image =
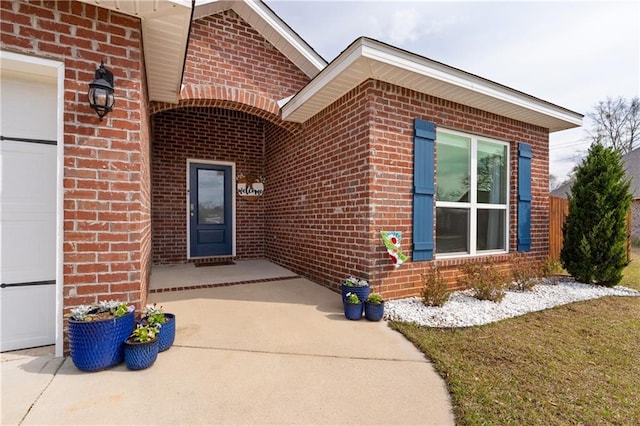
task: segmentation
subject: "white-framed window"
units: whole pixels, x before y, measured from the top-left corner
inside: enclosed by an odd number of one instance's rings
[[[437,257],[451,257],[498,253],[506,253],[508,249],[509,209],[509,143],[446,129],[437,129],[436,136],[436,222],[435,248]]]

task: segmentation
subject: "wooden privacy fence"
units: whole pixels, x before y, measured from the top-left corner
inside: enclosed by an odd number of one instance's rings
[[[560,254],[563,244],[563,233],[562,229],[564,220],[568,213],[568,200],[564,198],[549,196],[549,257],[554,260],[560,260]],[[629,260],[630,258],[631,239],[629,239],[627,246],[627,254]],[[631,211],[626,219],[630,230],[631,228]]]
[[[560,253],[563,243],[563,233],[562,228],[564,220],[568,213],[568,199],[551,196],[549,198],[549,257],[554,260],[560,260]]]

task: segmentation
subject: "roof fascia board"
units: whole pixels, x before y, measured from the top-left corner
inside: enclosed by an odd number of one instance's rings
[[[243,2],[279,34],[290,44],[305,57],[308,61],[312,63],[319,72],[327,66],[326,61],[310,48],[302,38],[287,26],[272,10],[267,7],[260,1],[255,1],[247,0]],[[232,2],[234,5],[236,2]]]
[[[193,19],[198,19],[227,10],[232,10],[247,22],[251,22],[252,20],[249,14],[255,15],[258,19],[262,21],[277,34],[276,38],[279,38],[286,43],[291,46],[312,66],[314,71],[311,73],[303,66],[297,65],[308,77],[312,78],[327,66],[327,62],[319,55],[294,31],[266,5],[262,1],[248,0],[238,0],[234,1],[224,0],[199,0],[196,4],[196,9]],[[273,40],[274,36],[270,35],[269,42],[275,46],[277,46],[279,40]]]
[[[346,70],[361,57],[362,53],[360,44],[353,43],[345,50],[310,82],[288,101],[285,105],[281,107],[282,117],[284,121],[293,113],[302,106],[314,95],[340,74]]]
[[[460,87],[546,115],[571,122],[579,126],[582,122],[582,115],[561,107],[491,81],[445,65],[417,55],[382,44],[376,43],[364,38],[363,42],[362,55],[373,60],[387,64],[450,84]],[[372,74],[372,78],[377,77]]]
[[[539,99],[518,91],[471,74],[379,42],[363,37],[355,41],[333,61],[315,78],[288,102],[282,108],[282,116],[285,120],[334,79],[347,70],[361,58],[396,67],[400,69],[430,78],[513,105],[570,123],[566,128],[577,127],[581,126],[583,115]],[[385,78],[374,75],[371,67],[367,67],[369,74],[362,79],[351,84],[355,87],[367,78],[383,80]],[[395,84],[392,80],[388,82]]]

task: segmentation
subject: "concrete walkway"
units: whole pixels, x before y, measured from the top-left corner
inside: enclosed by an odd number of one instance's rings
[[[302,278],[289,278],[279,281],[153,294],[149,298],[177,316],[177,334],[174,346],[161,354],[151,368],[135,372],[127,370],[124,364],[102,372],[84,373],[77,370],[70,358],[2,354],[2,424],[363,424],[454,424],[450,399],[442,380],[419,351],[402,336],[388,328],[385,322],[349,321],[343,317],[340,295]]]

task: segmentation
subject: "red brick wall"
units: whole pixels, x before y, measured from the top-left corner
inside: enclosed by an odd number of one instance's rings
[[[0,1],[2,27],[1,44],[3,49],[65,62],[64,103],[64,310],[80,304],[88,304],[107,299],[118,299],[139,305],[144,302],[145,255],[149,237],[149,213],[148,180],[148,133],[144,119],[146,99],[144,95],[140,24],[139,20],[83,3],[68,1]],[[114,73],[116,108],[101,122],[89,106],[86,95],[89,84],[101,60]]]
[[[411,255],[413,160],[413,118],[435,121],[437,125],[508,141],[511,149],[510,250],[515,250],[517,141],[531,143],[533,151],[532,253],[539,258],[546,256],[548,249],[548,132],[544,129],[370,79],[305,123],[302,137],[280,138],[267,146],[267,170],[278,197],[268,197],[267,214],[267,256],[326,286],[337,289],[341,280],[351,274],[370,279],[374,289],[389,297],[402,297],[419,294],[421,287],[419,275],[428,263],[410,262],[396,269],[390,262],[379,235],[380,230],[403,231],[402,250]],[[464,260],[440,260],[437,264],[454,287],[458,267]],[[503,270],[507,271],[509,255],[493,256]],[[287,190],[283,184],[293,182]]]
[[[319,283],[336,288],[340,278],[353,274],[367,277],[371,268],[370,258],[372,248],[368,239],[370,232],[370,212],[369,199],[370,161],[369,131],[370,119],[369,100],[365,90],[357,88],[304,124],[302,136],[290,135],[274,126],[267,126],[266,166],[270,192],[267,198],[267,257]]]
[[[236,173],[257,176],[264,175],[264,120],[243,112],[203,107],[190,107],[162,112],[153,116],[153,132],[154,136],[152,173],[153,203],[152,223],[153,229],[153,264],[187,263],[187,243],[186,180],[187,159],[232,162],[236,162]],[[236,253],[238,258],[264,258],[264,198],[249,202],[237,196],[236,207]],[[270,182],[265,186],[269,192]]]
[[[222,88],[224,92],[234,88],[239,89],[251,96],[276,101],[293,95],[308,82],[309,78],[233,11],[226,11],[221,13],[193,21],[183,82],[187,86]]]
[[[272,139],[264,134],[267,120],[290,129],[297,127],[281,121],[276,101],[294,94],[310,79],[232,10],[193,21],[189,44],[180,102],[177,106],[152,105],[153,117],[153,239],[152,258],[154,264],[187,262],[186,215],[185,207],[186,189],[186,162],[188,158],[236,162],[236,173],[267,176],[266,195],[257,201],[248,201],[238,197],[237,202],[236,254],[238,258],[265,257],[265,202],[275,185],[265,171],[264,148]]]
[[[371,202],[375,207],[371,220],[370,244],[375,250],[373,270],[371,277],[376,289],[391,297],[402,297],[419,294],[422,286],[418,275],[425,270],[425,262],[412,262],[396,269],[389,261],[386,251],[380,241],[379,230],[403,230],[402,248],[406,253],[411,251],[413,140],[413,118],[419,118],[434,122],[439,126],[489,137],[510,142],[511,165],[510,216],[510,251],[516,250],[517,180],[517,142],[531,143],[533,153],[532,168],[532,254],[539,259],[548,255],[548,133],[546,129],[531,125],[380,82],[370,80],[367,84],[375,109],[375,116],[371,134],[372,168],[379,172],[372,174]],[[459,266],[470,259],[437,260],[437,265],[454,288]],[[509,254],[492,257],[504,272],[509,271]]]

